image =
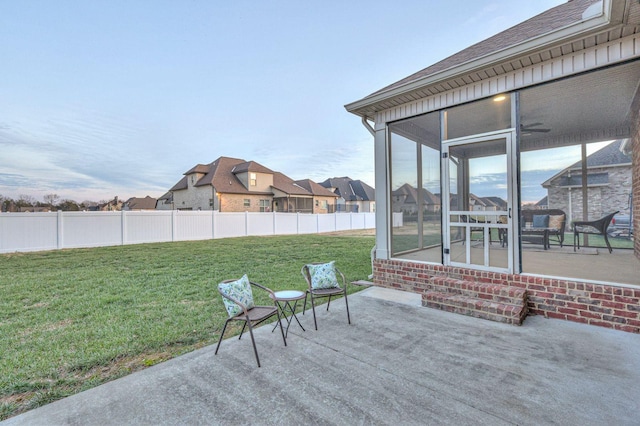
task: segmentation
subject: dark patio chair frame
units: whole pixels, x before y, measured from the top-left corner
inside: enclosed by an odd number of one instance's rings
[[[249,309],[243,304],[219,289],[218,290],[222,297],[232,301],[241,307],[244,311],[233,317],[228,317],[225,323],[218,342],[215,352],[217,354],[227,326],[230,321],[240,321],[244,322],[239,338],[240,340],[247,326],[248,327],[252,342],[254,352],[258,367],[261,367],[253,333],[253,326],[258,325],[276,314],[277,316],[283,340],[285,346],[287,346],[286,340],[280,319],[279,311],[277,306],[255,306]],[[273,295],[273,291],[266,287],[250,281],[250,285],[261,289]],[[236,280],[231,279],[222,281],[222,283],[228,283]]]
[[[315,310],[315,299],[317,298],[328,297],[328,301],[326,310],[328,311],[330,306],[331,297],[337,295],[344,295],[347,314],[348,324],[351,324],[350,317],[347,294],[347,286],[345,277],[342,272],[335,268],[336,273],[342,281],[342,287],[340,287],[339,282],[337,287],[324,289],[313,289],[311,283],[311,279],[307,265],[303,265],[301,272],[305,279],[308,285],[308,289],[306,291],[303,310],[303,315],[306,310],[307,296],[310,295],[314,320],[315,329],[317,330],[317,322]],[[314,264],[322,264],[320,263],[311,263]]]
[[[579,234],[586,234],[601,235],[603,236],[607,247],[610,253],[612,253],[612,248],[608,240],[607,229],[612,219],[620,211],[616,211],[599,219],[592,221],[573,221],[574,235],[574,251],[576,251],[576,244],[578,249],[580,248]],[[579,230],[578,227],[587,227]]]

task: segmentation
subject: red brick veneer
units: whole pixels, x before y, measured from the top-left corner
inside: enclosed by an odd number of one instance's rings
[[[404,290],[424,295],[428,291],[430,278],[440,276],[464,280],[523,288],[527,290],[529,313],[560,319],[636,333],[640,333],[640,288],[585,283],[578,281],[489,272],[406,261],[375,259],[374,264],[374,284],[381,287]]]

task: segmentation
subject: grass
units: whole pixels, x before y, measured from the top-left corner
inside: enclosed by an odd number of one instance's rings
[[[190,242],[152,244],[0,255],[0,408],[0,420],[98,385],[176,356],[216,342],[227,316],[215,285],[224,279],[237,278],[246,272],[252,281],[261,283],[275,290],[307,288],[299,269],[306,262],[335,260],[348,281],[366,278],[371,272],[370,251],[375,242],[372,236],[305,235],[301,236],[248,237]],[[267,296],[256,294],[258,303],[271,304]]]

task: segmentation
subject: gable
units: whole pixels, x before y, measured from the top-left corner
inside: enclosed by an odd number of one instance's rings
[[[573,0],[543,13],[449,57],[444,60],[380,90],[360,100],[344,106],[348,111],[365,118],[378,120],[376,113],[423,99],[446,93],[451,94],[446,98],[434,99],[434,104],[416,104],[413,114],[441,108],[524,87],[539,82],[621,61],[636,56],[633,39],[626,42],[624,47],[615,41],[637,34],[639,30],[640,6],[637,1],[614,0],[601,2],[597,0]],[[547,61],[556,61],[555,66],[539,66]],[[616,54],[603,56],[608,51]],[[605,46],[598,50],[599,45]]]

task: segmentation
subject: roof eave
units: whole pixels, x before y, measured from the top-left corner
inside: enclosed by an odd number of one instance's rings
[[[625,1],[605,0],[603,10],[600,14],[564,27],[515,45],[433,74],[412,81],[405,84],[345,105],[345,110],[361,117],[369,118],[364,110],[371,106],[409,93],[416,90],[448,81],[474,71],[478,71],[539,50],[566,42],[567,40],[585,36],[591,33],[597,32],[609,26],[621,25],[623,21]]]

